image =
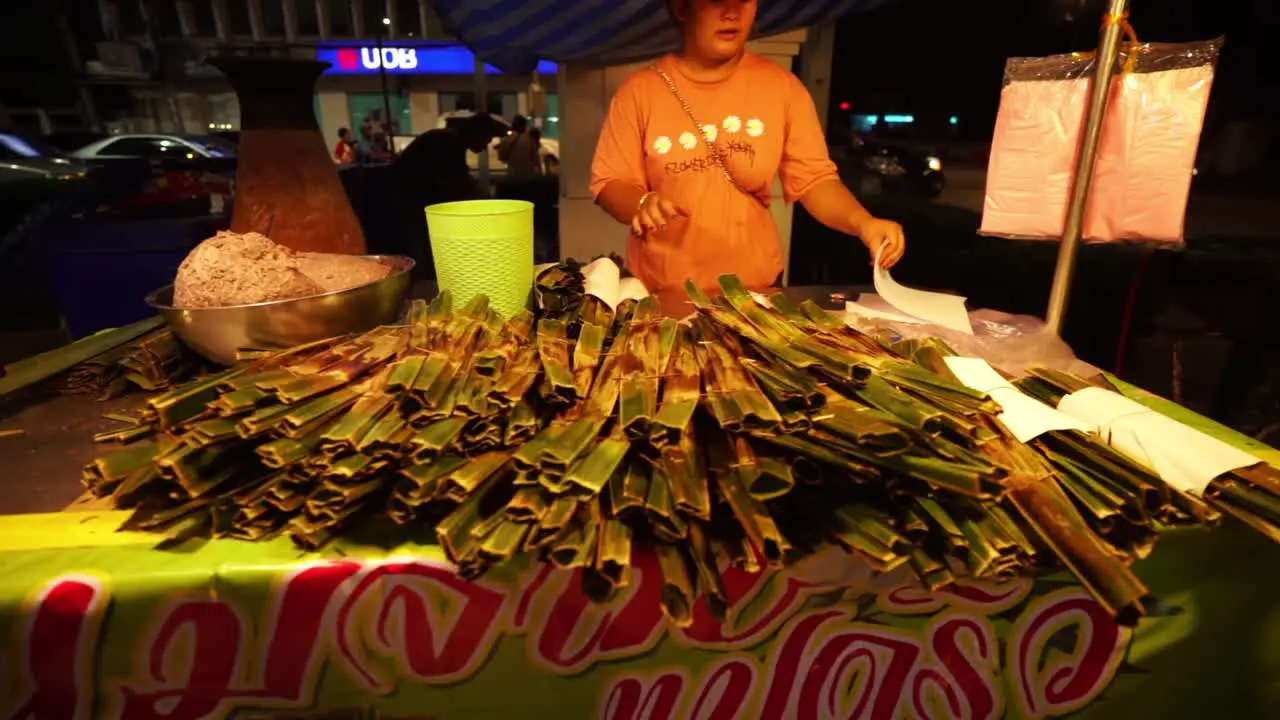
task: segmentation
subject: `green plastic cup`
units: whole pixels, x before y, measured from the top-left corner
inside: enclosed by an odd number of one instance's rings
[[[425,208],[433,257],[439,288],[451,292],[457,308],[479,293],[487,295],[493,308],[507,319],[526,308],[533,281],[533,204],[525,201],[509,200],[475,200],[435,204]]]

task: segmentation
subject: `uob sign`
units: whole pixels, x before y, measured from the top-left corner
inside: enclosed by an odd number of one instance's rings
[[[388,70],[412,70],[417,68],[418,62],[416,48],[384,48],[380,50],[376,48],[361,48],[360,53],[361,67],[368,70],[376,70],[383,66]]]

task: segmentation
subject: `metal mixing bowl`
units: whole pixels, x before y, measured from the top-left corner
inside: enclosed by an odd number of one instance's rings
[[[381,280],[355,288],[294,299],[216,308],[182,309],[173,307],[173,285],[157,289],[146,298],[146,303],[159,312],[177,337],[201,355],[222,365],[235,365],[237,351],[241,349],[281,349],[344,334],[363,332],[396,321],[410,289],[410,273],[415,263],[411,258],[400,256],[368,256],[392,267],[392,272]]]

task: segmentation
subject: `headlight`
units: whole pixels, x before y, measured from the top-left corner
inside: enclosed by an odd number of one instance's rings
[[[926,159],[926,164],[929,170],[936,172],[940,172],[942,169],[942,162],[939,157],[929,156]]]

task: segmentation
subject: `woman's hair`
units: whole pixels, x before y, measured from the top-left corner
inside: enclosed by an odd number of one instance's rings
[[[685,7],[687,10],[687,0],[665,0],[665,4],[666,10],[672,21],[678,24],[681,22],[679,15],[677,12],[677,7]]]
[[[526,116],[518,114],[514,116],[511,125],[511,129],[513,132],[520,133],[525,132],[528,127],[528,120]]]
[[[338,129],[337,136],[341,138],[345,136],[351,132],[349,127],[342,127]]]

